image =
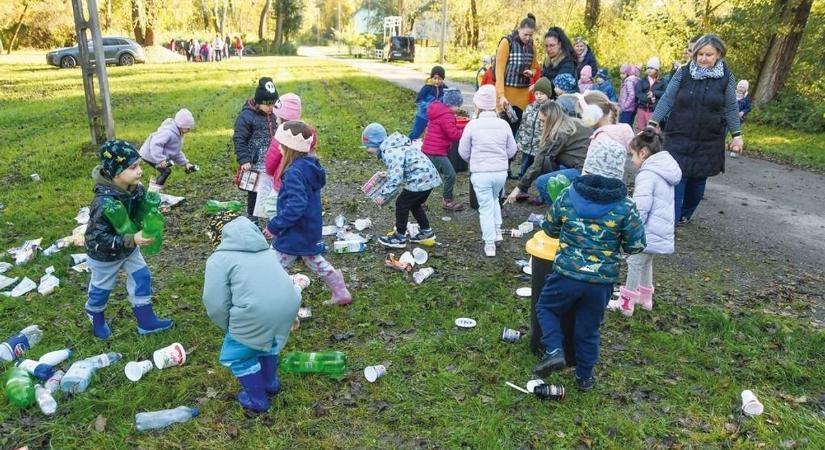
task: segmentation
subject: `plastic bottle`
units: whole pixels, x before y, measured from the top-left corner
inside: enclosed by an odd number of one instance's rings
[[[170,409],[152,412],[137,413],[135,417],[136,426],[139,431],[145,431],[155,429],[163,428],[176,423],[183,423],[199,415],[199,408],[180,406],[174,409]]]
[[[35,397],[39,407],[42,412],[46,415],[51,415],[55,413],[57,407],[57,403],[49,390],[48,390],[39,384],[35,385]]]
[[[120,235],[133,234],[137,232],[137,228],[130,218],[124,205],[120,201],[112,199],[107,199],[103,207],[103,214],[115,228],[116,232]]]
[[[44,384],[44,387],[52,394],[60,390],[60,383],[65,374],[65,372],[61,370],[57,370]]]
[[[42,332],[37,325],[30,325],[22,330],[16,335],[10,337],[0,345],[0,360],[8,362],[16,359],[40,341],[42,337]]]
[[[39,358],[38,362],[42,364],[47,364],[53,366],[59,365],[60,364],[68,359],[72,357],[72,351],[69,349],[63,349],[50,352],[45,354]]]
[[[53,374],[55,369],[52,365],[42,364],[40,362],[28,359],[20,361],[17,365],[18,367],[25,370],[31,375],[41,380],[48,380]]]
[[[236,213],[240,213],[244,209],[245,205],[241,202],[236,200],[228,201],[208,200],[206,204],[206,212],[209,214],[213,214],[217,213],[221,211],[231,211]]]
[[[346,356],[343,352],[335,351],[329,351],[327,352],[290,352],[281,359],[280,368],[287,373],[317,373],[329,375],[333,377],[341,377],[345,375],[347,370],[347,360]]]
[[[144,237],[154,239],[153,243],[142,248],[142,253],[146,255],[154,255],[160,252],[162,244],[164,228],[164,221],[163,217],[157,209],[153,209],[148,211],[143,218],[143,229],[142,229]]]
[[[60,387],[63,392],[71,394],[77,394],[85,391],[90,383],[95,370],[92,363],[88,360],[79,360],[74,363],[64,375],[60,383]]]
[[[159,192],[146,192],[142,201],[141,200],[140,209],[138,224],[139,223],[142,229],[145,225],[143,223],[146,215],[149,211],[154,210],[159,210],[161,204],[161,200]]]
[[[564,189],[566,189],[571,183],[569,179],[565,175],[561,174],[553,177],[548,181],[547,188],[547,192],[551,200],[555,202],[555,201]]]
[[[34,401],[35,397],[34,385],[30,376],[24,369],[17,367],[13,367],[6,371],[5,384],[5,392],[8,399],[12,405],[21,408],[29,407]]]
[[[122,359],[122,354],[113,352],[107,353],[88,358],[85,360],[91,363],[93,369],[96,370],[101,368],[106,367]]]

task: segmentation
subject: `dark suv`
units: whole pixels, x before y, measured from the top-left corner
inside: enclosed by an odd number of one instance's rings
[[[102,40],[105,60],[107,64],[115,64],[123,66],[130,66],[137,62],[145,62],[145,54],[141,46],[133,40],[120,37],[103,37]],[[78,66],[80,59],[80,55],[79,46],[56,49],[47,53],[46,58],[48,64],[63,68],[72,68]],[[89,42],[89,52],[91,61],[94,61],[95,56],[91,42]]]

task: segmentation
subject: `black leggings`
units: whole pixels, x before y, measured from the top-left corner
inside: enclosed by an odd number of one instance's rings
[[[422,206],[427,200],[432,190],[418,192],[414,192],[404,189],[398,197],[396,201],[396,229],[397,233],[402,235],[406,233],[408,220],[411,211],[421,230],[429,229],[430,225],[425,211]]]
[[[160,173],[155,179],[155,183],[162,186],[166,183],[165,182],[171,173],[172,171],[171,165],[167,162],[167,166],[163,168],[159,168],[158,165],[149,161],[144,159],[146,163],[156,169]]]
[[[251,191],[247,191],[247,216],[251,219],[254,215],[255,206],[257,199],[257,192]]]

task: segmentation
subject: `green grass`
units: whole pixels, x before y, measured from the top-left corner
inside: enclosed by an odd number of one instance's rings
[[[687,448],[778,448],[783,440],[825,442],[819,397],[825,390],[821,375],[825,369],[823,333],[797,317],[769,313],[784,302],[805,302],[802,293],[790,299],[764,298],[736,291],[738,270],[770,277],[772,270],[742,259],[706,258],[700,270],[691,271],[665,263],[657,271],[657,309],[652,313],[641,312],[628,321],[611,315],[605,324],[598,388],[588,395],[576,392],[568,372],[544,380],[567,385],[570,394],[562,403],[541,402],[504,386],[505,381],[525,383],[535,361],[525,341],[510,345],[498,339],[503,327],[529,328],[529,302],[514,297],[517,269],[510,258],[521,257],[523,242],[508,240],[496,261],[479,261],[477,221],[471,212],[456,214],[450,223],[439,220],[437,193],[430,202],[430,213],[444,246],[431,250],[435,275],[419,287],[383,267],[384,252],[374,246],[364,255],[331,255],[331,263],[345,270],[356,301],[350,308],[324,308],[320,303],[329,295],[315,277],[303,300],[313,307],[315,318],[293,333],[286,351],[337,349],[347,353],[352,371],[345,380],[282,375],[283,389],[269,414],[248,419],[233,400],[238,382],[216,361],[223,336],[205,316],[201,302],[203,264],[211,249],[203,235],[207,224],[201,208],[207,198],[242,198],[231,182],[235,164],[230,142],[233,119],[260,75],[273,76],[280,92],[296,92],[302,97],[306,119],[319,127],[319,153],[328,172],[327,216],[372,217],[378,233],[391,226],[391,211],[364,202],[357,187],[380,166],[358,148],[361,127],[377,119],[392,129],[406,129],[412,114],[413,94],[334,62],[295,58],[249,58],[222,64],[143,65],[109,70],[119,137],[140,143],[163,119],[185,105],[195,113],[197,128],[185,141],[186,154],[203,169],[190,177],[176,170],[168,183],[170,193],[187,196],[187,201],[168,214],[169,225],[162,255],[149,258],[158,311],[177,320],[174,331],[139,338],[120,283],[107,311],[115,334],[105,343],[93,339],[82,311],[88,275],[69,272],[68,250],[10,270],[12,276],[39,277],[46,266],[54,265],[63,284],[53,296],[0,297],[1,335],[8,335],[31,323],[41,324],[46,336],[30,355],[70,345],[80,358],[111,350],[124,353],[124,362],[100,371],[88,392],[74,398],[58,397],[58,414],[46,419],[35,408],[14,411],[0,393],[0,448],[42,448],[576,448],[667,448],[675,443]],[[43,237],[45,244],[70,233],[77,210],[91,201],[90,171],[97,161],[89,148],[79,71],[18,64],[0,66],[0,154],[1,250],[16,246],[28,238]],[[151,372],[137,384],[128,382],[122,372],[125,361],[150,358],[152,350],[179,341],[190,351],[184,367]],[[162,432],[137,433],[133,423],[136,412],[196,404],[203,409],[199,419]],[[765,416],[742,420],[737,409],[739,391],[754,388],[767,408]],[[363,380],[362,368],[379,362],[388,366],[388,375],[373,385]],[[480,325],[462,332],[451,324],[459,316],[473,316]],[[508,228],[522,221],[527,209],[505,219]],[[96,417],[108,419],[104,433],[94,430]],[[459,195],[466,196],[466,175],[459,178]],[[32,172],[40,173],[43,182],[30,182]],[[353,334],[340,342],[334,335]]]
[[[795,165],[820,170],[825,170],[825,143],[822,138],[822,133],[812,133],[789,129],[783,129],[755,123],[746,123],[744,129],[748,153],[752,151],[770,158]]]

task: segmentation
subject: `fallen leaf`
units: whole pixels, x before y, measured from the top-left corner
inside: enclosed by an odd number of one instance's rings
[[[94,423],[94,430],[100,433],[104,432],[107,424],[107,419],[101,415],[98,415]]]
[[[800,397],[796,398],[795,397],[794,402],[798,404],[806,403],[808,400],[806,396],[802,396]]]
[[[480,398],[483,403],[491,403],[493,400],[493,398],[485,395],[480,395]]]
[[[233,426],[229,426],[226,431],[227,435],[231,438],[237,438],[239,434],[239,430],[235,427]]]
[[[346,332],[342,333],[336,333],[332,335],[332,339],[339,342],[342,341],[347,340],[355,336],[355,334],[350,332]]]
[[[377,412],[381,412],[389,408],[390,404],[385,401],[378,401],[373,404],[373,409]]]
[[[454,399],[458,402],[462,402],[464,401],[466,397],[465,394],[461,393],[463,394],[458,394],[454,396]]]
[[[724,427],[726,431],[730,434],[735,434],[738,430],[738,425],[737,425],[733,423],[725,423]]]
[[[327,414],[326,410],[323,405],[322,406],[320,403],[316,403],[312,405],[313,413],[314,417],[321,417],[326,415]]]

